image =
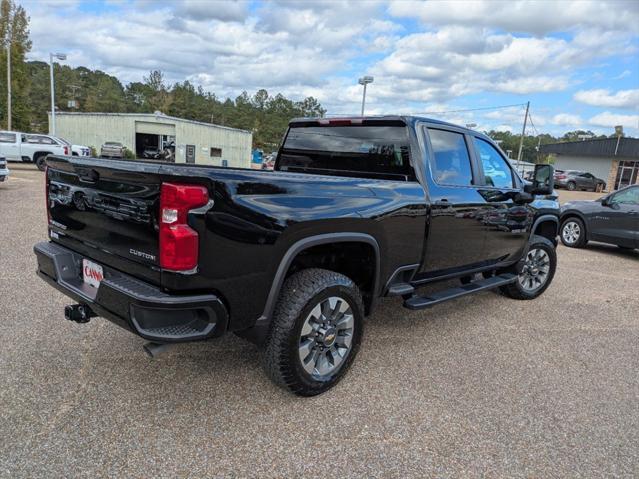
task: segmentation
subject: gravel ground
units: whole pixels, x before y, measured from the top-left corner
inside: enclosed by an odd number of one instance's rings
[[[639,477],[639,252],[624,253],[611,246],[593,245],[584,250],[559,249],[559,267],[552,287],[537,301],[517,302],[490,292],[446,303],[423,312],[407,312],[398,300],[386,300],[368,321],[361,353],[346,378],[332,391],[310,400],[294,397],[270,384],[260,369],[257,349],[232,335],[213,342],[177,346],[153,361],[142,353],[142,340],[101,319],[82,326],[63,320],[63,309],[68,300],[36,277],[32,245],[46,236],[42,176],[28,165],[12,165],[12,177],[0,186],[0,306],[2,321],[0,339],[0,477],[305,477],[333,475],[340,477],[457,477],[461,476],[554,477]]]

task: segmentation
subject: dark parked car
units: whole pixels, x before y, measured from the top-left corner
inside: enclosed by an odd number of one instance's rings
[[[328,389],[344,375],[359,349],[366,315],[370,315],[381,296],[401,296],[407,309],[417,310],[481,291],[498,288],[508,297],[523,300],[535,299],[548,288],[555,272],[559,206],[552,190],[552,166],[537,165],[533,184],[524,183],[492,139],[472,130],[424,118],[392,116],[368,118],[292,120],[271,171],[150,162],[102,161],[77,157],[50,157],[46,176],[49,241],[35,245],[39,276],[76,302],[65,309],[67,319],[85,323],[98,314],[148,340],[147,351],[154,354],[169,343],[210,339],[232,331],[263,346],[265,370],[276,383],[299,395],[316,395]],[[459,284],[420,294],[419,288],[459,278]]]
[[[629,249],[639,248],[639,185],[632,185],[597,200],[587,201],[575,201],[564,204],[561,209],[561,222],[560,236],[563,244],[570,247],[584,247],[589,240],[618,245],[620,248]]]
[[[555,186],[565,188],[572,191],[577,190],[604,191],[606,185],[605,181],[596,177],[590,173],[582,171],[572,170],[568,170],[555,173]]]

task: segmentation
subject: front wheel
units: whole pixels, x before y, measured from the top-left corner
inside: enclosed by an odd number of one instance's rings
[[[567,183],[567,189],[571,191],[572,191],[576,190],[577,186],[576,183],[571,181]]]
[[[560,237],[563,244],[568,247],[576,248],[580,248],[585,246],[587,242],[585,227],[583,221],[576,217],[570,217],[563,222],[560,228]]]
[[[362,337],[364,310],[360,290],[349,278],[336,272],[320,269],[307,269],[293,275],[284,283],[275,311],[267,339],[263,359],[265,370],[275,383],[300,396],[312,396],[327,391],[341,379],[356,356]]]
[[[505,295],[514,299],[526,300],[533,299],[541,295],[551,283],[555,273],[557,261],[556,253],[555,249],[551,243],[539,238],[530,244],[528,252],[523,260],[523,264],[515,282],[499,288]]]

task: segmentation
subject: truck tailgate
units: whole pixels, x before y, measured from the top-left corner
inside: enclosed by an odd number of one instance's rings
[[[161,183],[160,164],[140,163],[133,169],[130,162],[84,158],[67,158],[50,157],[47,161],[47,191],[50,235],[52,240],[68,247],[98,262],[135,275],[155,284],[160,284],[158,216]]]

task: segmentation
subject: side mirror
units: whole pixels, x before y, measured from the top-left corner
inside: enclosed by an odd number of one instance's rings
[[[552,165],[546,164],[536,164],[532,180],[532,184],[526,185],[525,191],[534,195],[547,195],[552,194],[554,187],[554,169]]]
[[[608,195],[610,196],[603,197],[601,200],[601,202],[602,206],[607,207],[613,206],[612,205],[612,195]]]

